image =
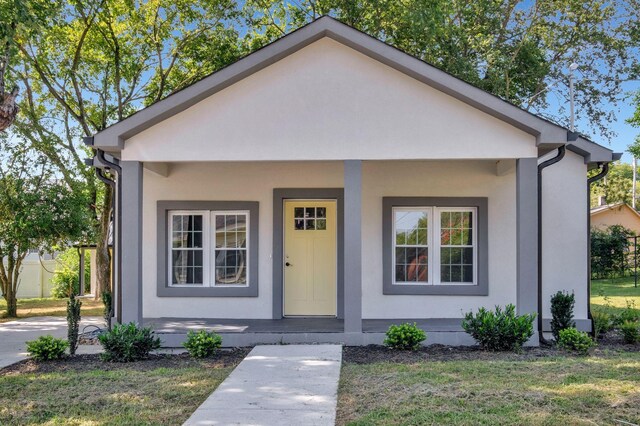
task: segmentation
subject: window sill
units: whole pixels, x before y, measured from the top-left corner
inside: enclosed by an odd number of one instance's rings
[[[446,285],[442,284],[436,285],[411,285],[393,284],[392,286],[383,286],[383,295],[447,295],[456,296],[460,295],[483,296],[488,296],[488,288],[477,285],[467,284],[460,284]]]
[[[182,286],[178,287],[158,287],[157,296],[160,297],[258,297],[258,289],[257,285],[249,286],[203,287],[204,286],[197,287],[193,286],[193,287]]]

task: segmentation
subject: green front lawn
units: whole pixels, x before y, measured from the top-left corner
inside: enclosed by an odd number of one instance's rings
[[[126,364],[101,363],[95,355],[78,359],[37,364],[31,360],[16,371],[0,371],[0,425],[128,425],[181,425],[228,375],[247,352],[241,351],[236,355],[223,355],[210,360],[196,360],[183,356],[174,356]]]
[[[637,424],[640,420],[640,353],[609,354],[580,358],[562,356],[529,360],[499,359],[494,360],[424,361],[409,364],[377,363],[364,365],[345,363],[342,368],[339,395],[338,424],[361,425],[422,425],[437,424],[460,425],[561,425],[626,424]]]
[[[66,309],[67,299],[41,298],[35,298],[31,299],[18,299],[18,319],[23,318],[42,316],[66,316]],[[103,302],[89,298],[82,298],[82,316],[102,316],[104,308]],[[17,318],[6,318],[6,301],[0,297],[0,323],[14,320]]]
[[[627,302],[634,304],[636,308],[640,309],[640,276],[638,288],[634,287],[634,277],[625,277],[623,278],[596,280],[592,280],[592,287],[591,296],[592,308],[597,309],[603,309],[615,313],[619,313],[622,309],[627,307]]]

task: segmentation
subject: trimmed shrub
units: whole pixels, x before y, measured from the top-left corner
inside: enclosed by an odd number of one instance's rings
[[[587,333],[578,331],[576,328],[568,328],[560,331],[558,340],[559,346],[567,350],[574,351],[581,355],[587,355],[591,347],[595,346],[595,343]]]
[[[575,297],[573,293],[569,294],[561,291],[559,291],[551,297],[551,315],[552,313],[551,327],[552,333],[557,343],[559,336],[559,332],[564,329],[575,327],[575,322],[573,319],[573,312],[575,304]]]
[[[608,332],[612,329],[613,325],[612,319],[610,314],[604,311],[597,310],[592,312],[592,316],[594,333],[594,339],[597,341],[600,337]]]
[[[104,361],[121,362],[130,362],[148,358],[150,351],[160,348],[160,339],[155,337],[151,328],[138,327],[134,322],[126,324],[117,324],[110,330],[99,335],[98,338],[105,351],[101,356]]]
[[[183,344],[183,345],[191,356],[197,358],[205,358],[213,356],[222,343],[222,339],[221,336],[213,332],[209,332],[205,330],[201,330],[197,332],[191,331],[187,334],[187,339]]]
[[[56,338],[50,335],[42,336],[35,340],[26,342],[27,346],[27,351],[31,357],[39,361],[55,360],[63,357],[68,344],[65,340]]]
[[[82,302],[76,298],[74,294],[72,294],[67,302],[67,310],[68,338],[69,350],[71,355],[75,354],[78,344],[79,327],[81,319],[81,310]]]
[[[72,294],[79,294],[79,255],[77,249],[70,248],[58,256],[56,260],[57,262],[55,271],[51,280],[52,284],[51,293],[52,297],[59,298],[68,298]],[[85,253],[85,291],[90,291],[90,266],[89,253]]]
[[[391,325],[386,333],[386,337],[383,344],[395,350],[416,350],[427,337],[425,331],[419,328],[416,323],[411,324],[409,323],[405,323],[400,325]]]
[[[625,321],[620,327],[619,329],[622,335],[625,342],[630,344],[634,344],[640,342],[640,322],[629,321]]]
[[[519,316],[515,314],[515,306],[509,303],[504,310],[500,306],[496,306],[495,311],[488,310],[484,308],[480,308],[475,316],[472,312],[467,313],[462,323],[463,329],[474,338],[479,345],[486,350],[495,351],[520,351],[523,345],[533,334],[533,323],[537,314],[525,314]]]

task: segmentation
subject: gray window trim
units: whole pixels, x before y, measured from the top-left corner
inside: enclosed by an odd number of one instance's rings
[[[383,197],[383,218],[382,222],[383,242],[383,294],[388,295],[471,295],[484,296],[488,295],[488,199],[484,197]],[[392,281],[392,211],[394,207],[422,207],[424,206],[451,207],[476,207],[478,212],[477,223],[478,244],[477,249],[477,285],[448,285],[444,284],[434,285],[393,285]]]
[[[157,297],[258,297],[258,254],[259,232],[259,203],[251,201],[157,201]],[[244,210],[249,211],[250,218],[249,223],[249,282],[247,286],[241,287],[172,287],[168,285],[167,272],[169,264],[167,231],[168,227],[168,214],[169,210],[188,210],[233,211]]]
[[[298,200],[311,199],[331,199],[337,201],[337,225],[338,229],[337,244],[337,318],[342,319],[345,311],[344,300],[344,188],[274,188],[273,193],[273,280],[272,287],[273,299],[272,303],[273,309],[272,313],[273,319],[280,319],[284,317],[283,305],[284,283],[283,259],[284,237],[284,230],[283,225],[284,219],[283,202],[288,199]]]

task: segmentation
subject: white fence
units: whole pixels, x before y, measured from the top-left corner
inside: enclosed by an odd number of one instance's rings
[[[51,259],[41,259],[36,255],[29,254],[22,264],[22,268],[19,277],[17,296],[19,298],[42,298],[51,297],[52,279],[57,262]]]

